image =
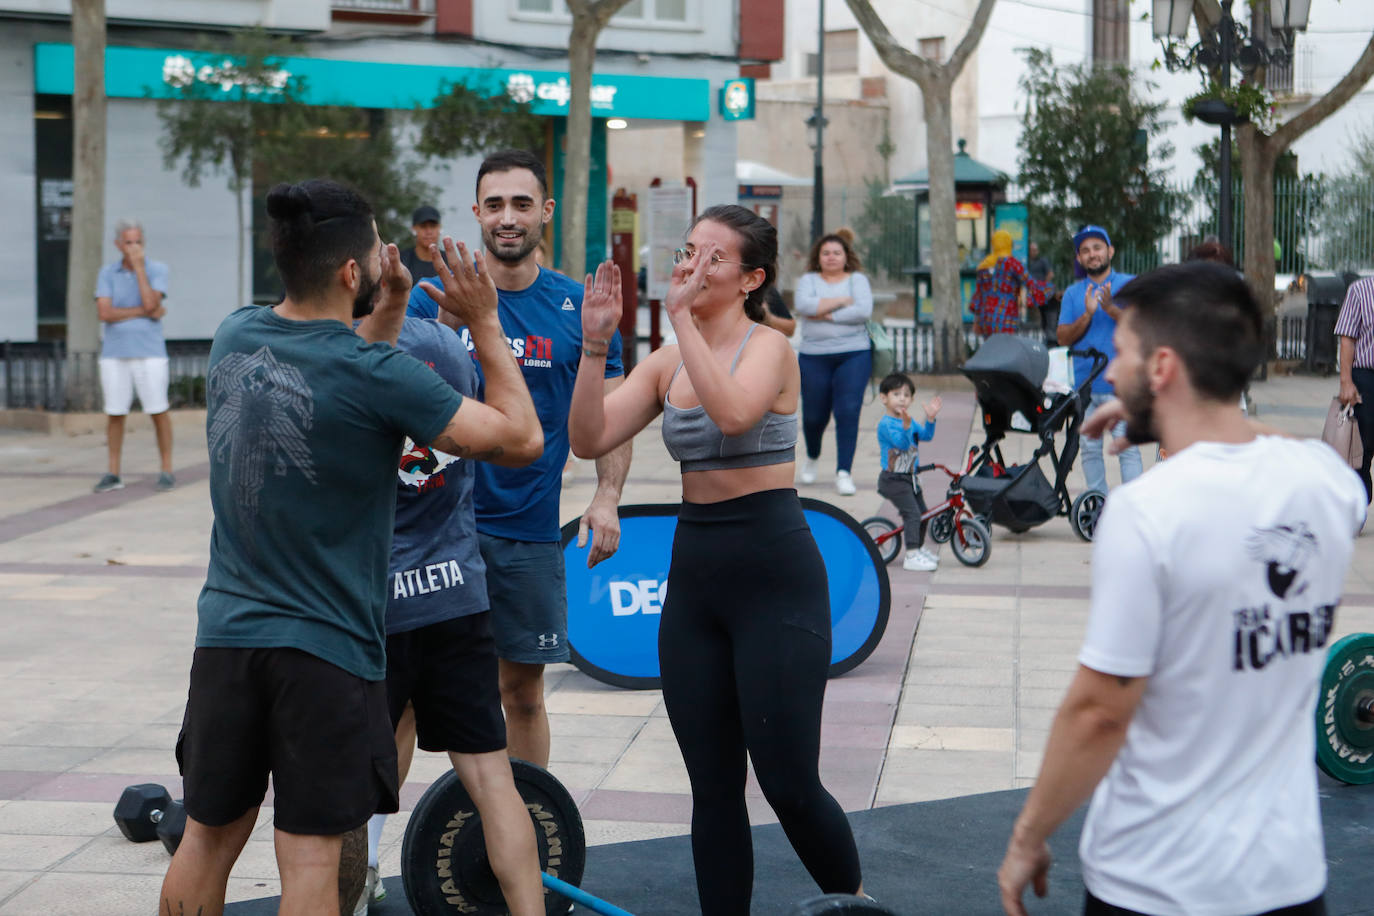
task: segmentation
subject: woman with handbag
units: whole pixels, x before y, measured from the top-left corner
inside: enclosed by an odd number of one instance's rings
[[[833,413],[836,438],[836,491],[842,495],[854,495],[856,488],[851,475],[863,395],[872,371],[871,343],[866,324],[873,311],[872,291],[853,247],[853,235],[846,229],[820,237],[810,249],[806,273],[799,279],[794,296],[794,310],[805,319],[799,351],[801,377],[802,421],[806,455],[800,475],[801,484],[814,484],[824,432]]]

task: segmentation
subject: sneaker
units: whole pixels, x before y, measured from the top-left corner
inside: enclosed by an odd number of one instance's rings
[[[98,493],[102,493],[124,488],[124,484],[119,476],[115,474],[106,473],[93,488],[93,492]]]
[[[917,551],[908,552],[903,562],[903,569],[913,571],[934,571],[937,567],[937,561],[930,558]]]
[[[815,484],[817,477],[817,461],[814,459],[806,458],[803,463],[800,475],[800,482],[803,484]]]
[[[167,491],[172,490],[175,486],[175,479],[173,473],[164,471],[160,473],[156,485],[157,491]]]
[[[377,894],[378,889],[382,887],[379,877],[378,868],[374,866],[368,866],[366,874],[365,884],[361,894],[352,912],[352,916],[367,916],[370,904],[375,901],[381,899]],[[385,890],[382,888],[382,896],[385,896]]]
[[[924,548],[918,548],[916,552],[937,566],[938,566],[939,559],[937,555],[931,551]]]
[[[856,492],[856,487],[849,472],[841,470],[837,472],[835,480],[835,488],[840,495],[853,496]]]
[[[387,890],[385,884],[381,880],[376,866],[369,866],[369,876],[371,879],[372,889],[371,898],[372,902],[378,902],[384,900],[387,896]]]

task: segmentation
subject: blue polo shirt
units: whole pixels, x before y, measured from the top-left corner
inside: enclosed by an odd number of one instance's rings
[[[479,533],[523,542],[560,542],[560,508],[561,480],[569,449],[567,422],[574,383],[581,356],[581,309],[583,285],[553,271],[541,268],[537,280],[523,291],[499,290],[498,317],[509,345],[520,366],[543,429],[545,447],[541,458],[525,468],[504,468],[485,462],[476,463],[475,509]],[[435,319],[439,306],[417,285],[411,291],[407,315]],[[610,343],[605,372],[607,379],[623,375],[621,334],[617,331]],[[459,332],[470,351],[474,348],[466,327]],[[440,280],[429,281],[442,288]]]
[[[101,358],[132,358],[167,357],[160,318],[137,317],[121,321],[103,324]],[[122,260],[102,266],[98,274],[95,294],[96,298],[109,298],[115,308],[135,308],[143,305],[136,273],[125,268]],[[167,293],[169,271],[164,263],[145,259],[145,270],[150,286],[165,297]]]
[[[1135,276],[1117,272],[1113,270],[1100,285],[1089,278],[1082,279],[1069,286],[1064,292],[1059,317],[1060,326],[1072,324],[1086,312],[1086,295],[1094,293],[1100,286],[1109,284],[1113,292],[1118,292]],[[1083,350],[1091,348],[1103,352],[1109,360],[1116,356],[1113,338],[1117,323],[1104,309],[1100,308],[1095,312],[1084,336],[1071,345],[1071,349]],[[1074,377],[1076,386],[1092,371],[1093,361],[1085,357],[1074,357]],[[1115,389],[1106,381],[1105,370],[1093,382],[1091,388],[1092,394],[1113,394]]]

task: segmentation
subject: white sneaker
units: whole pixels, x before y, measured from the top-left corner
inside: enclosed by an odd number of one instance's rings
[[[803,484],[815,484],[817,477],[817,462],[815,459],[805,458],[800,474],[800,482]]]
[[[938,567],[939,557],[933,552],[924,548],[918,548],[916,552],[923,556]]]
[[[380,882],[378,867],[374,866],[367,866],[365,885],[352,913],[352,916],[367,916],[370,904],[385,898],[386,894],[385,886]]]
[[[934,571],[937,567],[937,561],[923,554],[919,551],[912,551],[907,553],[903,563],[904,570],[919,571]]]
[[[852,496],[856,494],[856,487],[849,472],[845,471],[838,471],[835,480],[835,488],[840,495]]]

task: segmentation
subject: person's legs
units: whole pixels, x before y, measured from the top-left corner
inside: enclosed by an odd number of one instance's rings
[[[550,735],[544,700],[544,665],[568,660],[566,585],[561,545],[556,542],[524,542],[479,534],[482,555],[487,567],[487,584],[490,607],[490,628],[500,660],[499,677],[502,704],[505,710],[509,755],[546,767],[549,759]]]
[[[281,901],[278,908],[278,916],[337,916],[339,912],[339,866],[343,839],[341,835],[322,836],[290,833],[277,828],[274,832],[276,854],[282,885]]]
[[[901,516],[903,527],[903,537],[909,551],[919,549],[924,542],[924,532],[920,517],[923,510],[919,506],[909,473],[898,473],[887,471],[880,472],[877,489],[879,494],[892,503]]]
[[[515,785],[507,752],[499,750],[480,754],[449,753],[451,763],[480,814],[488,857],[512,916],[541,916],[545,911],[535,834],[529,813]]]
[[[713,543],[707,526],[697,526],[680,519],[673,549],[672,568],[680,574],[664,602],[659,631],[660,672],[665,706],[690,779],[693,802],[691,832],[694,864],[701,911],[716,916],[748,916],[753,882],[753,851],[745,793],[747,762],[728,635],[712,614],[719,583],[709,576],[693,576],[692,571],[709,570]]]
[[[164,357],[130,360],[129,365],[134,389],[144,412],[150,415],[155,428],[161,471],[165,474],[172,474],[172,428],[169,413],[168,389],[169,379],[169,360]]]
[[[210,827],[188,816],[183,837],[172,858],[161,888],[159,913],[198,913],[204,916],[223,914],[228,877],[232,868],[253,830],[259,809],[255,807],[224,826]]]
[[[833,377],[833,407],[837,447],[836,470],[851,473],[856,448],[859,419],[864,395],[871,374],[872,360],[871,350],[866,349],[843,354],[837,354]]]
[[[1371,467],[1374,460],[1374,369],[1354,368],[1352,372],[1352,378],[1362,402],[1355,404],[1355,413],[1363,450],[1363,457],[1361,466],[1357,471],[1364,485],[1368,502],[1374,492],[1371,477]]]
[[[918,520],[928,509],[923,497],[923,490],[918,485],[913,485],[912,490],[918,522],[917,521],[915,544],[918,549],[923,547],[926,538],[929,522]]]
[[[155,430],[157,445],[159,453],[161,471],[168,474],[172,473],[172,426],[169,413],[165,411],[151,417]]]
[[[1103,443],[1105,438],[1095,438],[1081,435],[1080,441],[1083,471],[1086,488],[1090,490],[1095,489],[1107,493],[1107,486],[1103,453]],[[1106,394],[1092,394],[1085,418],[1089,417],[1104,403],[1113,396]]]
[[[114,358],[100,358],[98,362],[105,412],[107,416],[108,473],[116,477],[120,475],[122,449],[125,429],[125,419],[132,405],[133,393],[133,378],[129,360]]]
[[[548,767],[551,739],[544,699],[543,665],[509,661],[503,658],[500,662],[500,688],[502,704],[506,717],[508,733],[507,751],[510,757],[529,761],[543,767]]]
[[[107,435],[108,473],[116,476],[120,475],[122,452],[122,444],[125,436],[126,416],[122,415],[108,415],[107,420]]]
[[[832,408],[832,378],[836,362],[833,357],[825,355],[799,354],[802,408],[802,424],[807,458],[813,460],[818,458],[822,447],[823,435],[828,424]]]

